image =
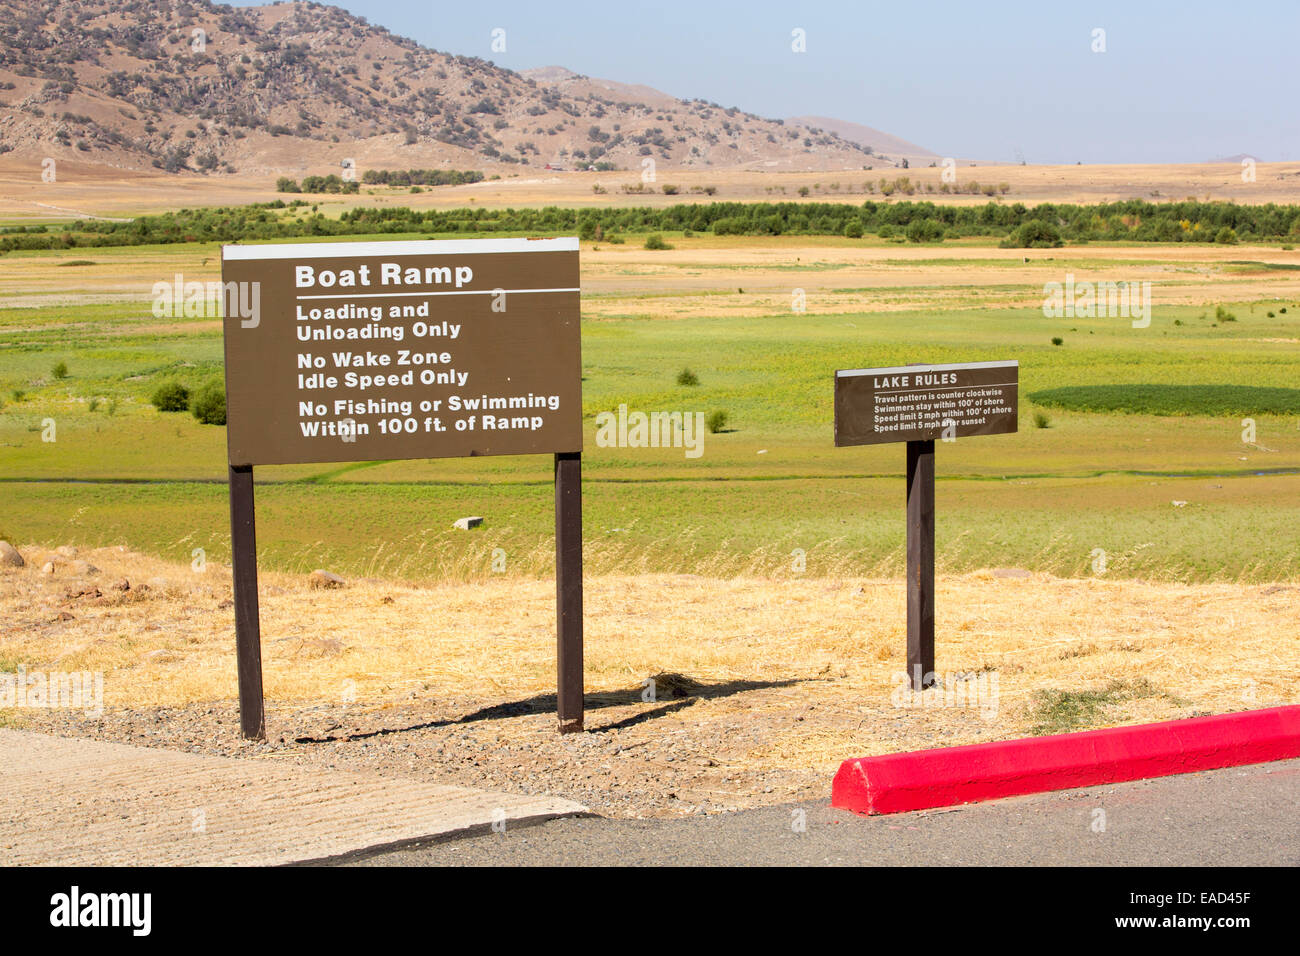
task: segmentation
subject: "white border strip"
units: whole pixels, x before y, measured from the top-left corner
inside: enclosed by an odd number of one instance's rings
[[[1018,383],[1011,382],[1007,383],[982,383],[978,385],[956,386],[943,386],[931,388],[905,388],[877,389],[877,394],[903,393],[914,394],[933,391],[940,392],[958,391],[981,388],[1009,388],[1016,387]]]
[[[435,292],[401,292],[318,294],[296,296],[296,300],[352,299],[411,297],[424,297],[470,295],[520,294],[539,293],[581,292],[579,287],[559,288],[509,289],[455,290]]]
[[[540,251],[579,251],[578,237],[553,238],[495,238],[473,239],[303,243],[272,243],[260,245],[226,245],[221,248],[223,261],[275,259],[431,255],[464,255],[486,253],[510,253]]]
[[[847,377],[869,375],[882,375],[902,373],[927,373],[933,371],[964,370],[995,368],[1018,368],[1018,361],[1001,361],[931,365],[918,365],[872,369],[836,370],[836,377]]]

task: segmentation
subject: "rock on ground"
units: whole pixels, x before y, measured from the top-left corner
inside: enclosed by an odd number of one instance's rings
[[[322,569],[316,569],[309,575],[309,583],[311,588],[316,589],[336,589],[344,587],[345,583],[344,579],[340,576]]]

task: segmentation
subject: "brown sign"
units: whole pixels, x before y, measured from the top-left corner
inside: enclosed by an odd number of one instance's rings
[[[580,452],[582,447],[578,239],[554,239],[502,239],[231,246],[223,248],[224,327],[229,463],[243,465]]]
[[[909,441],[919,441],[1016,432],[1018,411],[1018,361],[1004,361],[837,371],[834,381],[835,445],[844,446]]]

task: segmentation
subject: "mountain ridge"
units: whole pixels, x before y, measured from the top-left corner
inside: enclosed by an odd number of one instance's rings
[[[70,158],[126,168],[156,168],[171,172],[286,173],[335,167],[346,158],[373,168],[486,168],[503,175],[511,168],[585,168],[602,163],[638,171],[650,161],[666,168],[857,169],[888,164],[870,148],[827,129],[796,125],[698,99],[680,100],[646,86],[594,79],[555,67],[517,73],[479,59],[432,50],[337,8],[299,1],[238,9],[201,0],[33,0],[21,8],[0,9],[0,152],[35,158]]]

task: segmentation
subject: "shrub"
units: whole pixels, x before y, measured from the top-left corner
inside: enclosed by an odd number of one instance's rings
[[[150,400],[152,405],[160,412],[179,412],[187,410],[190,404],[190,390],[177,381],[170,381],[161,384],[154,392]]]
[[[64,379],[68,377],[69,371],[66,363],[61,361],[52,366],[52,374],[55,379]]]
[[[1235,314],[1229,312],[1221,305],[1216,308],[1215,317],[1217,321],[1224,323],[1233,322],[1237,321]]]
[[[1033,414],[1033,422],[1035,427],[1039,429],[1047,429],[1050,425],[1050,419],[1043,411],[1035,411]]]
[[[671,244],[666,243],[660,234],[655,233],[648,236],[643,247],[648,250],[668,250],[674,248]]]
[[[1000,245],[1011,248],[1044,248],[1059,247],[1064,244],[1059,231],[1054,225],[1041,220],[1030,220],[1019,227]]]
[[[1228,226],[1224,226],[1218,232],[1215,237],[1215,242],[1219,244],[1235,244],[1239,241],[1236,231],[1232,228]]]
[[[716,434],[724,429],[728,421],[728,413],[723,410],[716,410],[708,414],[705,424],[710,434]]]
[[[190,409],[196,419],[203,424],[226,425],[226,399],[224,388],[220,382],[214,381],[205,385],[192,395]]]
[[[906,231],[907,239],[914,243],[941,241],[945,230],[942,224],[932,219],[918,219],[910,223]]]
[[[1063,337],[1052,337],[1051,340],[1052,345],[1057,346],[1063,345]]]
[[[845,225],[843,233],[846,238],[857,239],[863,237],[863,228],[860,220],[851,220]]]
[[[688,368],[684,368],[676,375],[676,381],[679,386],[694,386],[698,385],[698,378],[696,374]]]

